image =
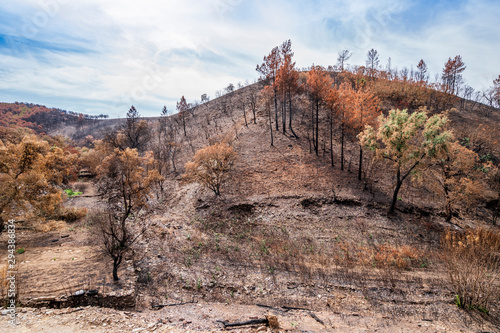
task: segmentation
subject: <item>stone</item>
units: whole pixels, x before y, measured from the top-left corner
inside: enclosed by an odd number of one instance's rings
[[[85,290],[79,290],[74,293],[73,292],[73,296],[81,296],[85,295]]]

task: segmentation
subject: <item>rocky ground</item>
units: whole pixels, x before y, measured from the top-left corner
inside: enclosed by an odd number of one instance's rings
[[[176,306],[166,307],[160,310],[130,311],[121,311],[107,308],[91,307],[83,307],[59,309],[37,308],[19,308],[17,319],[19,324],[15,327],[8,323],[8,316],[4,315],[0,316],[0,324],[3,332],[48,332],[189,332],[218,332],[222,331],[243,332],[400,332],[498,332],[494,328],[482,324],[479,318],[470,318],[466,326],[457,326],[458,321],[462,323],[464,314],[457,313],[456,316],[436,320],[423,316],[385,316],[365,310],[360,312],[338,311],[319,311],[272,309],[255,306],[214,303],[192,303]],[[265,319],[266,315],[276,316],[279,326],[277,330],[263,324],[224,329],[224,325],[218,321],[237,322],[255,319]],[[453,307],[449,304],[443,307]]]

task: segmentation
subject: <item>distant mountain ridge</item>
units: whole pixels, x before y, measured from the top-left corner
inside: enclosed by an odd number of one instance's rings
[[[57,108],[49,108],[45,106],[37,104],[20,102],[10,103],[6,103],[0,102],[0,127],[9,128],[18,128],[22,127],[31,129],[38,133],[43,133],[62,124],[73,124],[84,123],[100,119],[106,119],[110,116],[104,114],[98,115],[89,115],[72,111],[69,111]]]

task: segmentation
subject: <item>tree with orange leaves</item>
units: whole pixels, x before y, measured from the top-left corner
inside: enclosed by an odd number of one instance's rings
[[[456,55],[454,59],[449,58],[445,65],[443,69],[442,75],[442,79],[444,87],[445,92],[454,95],[458,94],[459,88],[463,81],[462,73],[466,68],[466,67],[460,55]]]
[[[292,107],[292,98],[298,88],[298,84],[299,74],[295,67],[295,62],[292,62],[293,53],[291,50],[291,41],[289,40],[282,44],[280,51],[281,51],[283,61],[277,72],[276,79],[274,84],[278,93],[280,94],[282,101],[282,105],[283,109],[282,114],[282,125],[284,135],[286,130],[286,109],[287,101],[288,99],[289,115],[289,122],[288,126],[293,135],[298,138],[292,127],[293,108]]]
[[[274,93],[272,87],[268,85],[266,85],[262,91],[262,97],[264,101],[266,108],[268,112],[268,116],[270,129],[271,143],[270,145],[273,146],[273,129],[272,122],[271,109],[271,105]]]
[[[416,78],[418,82],[422,83],[426,83],[428,79],[428,69],[427,64],[423,61],[425,60],[421,59],[418,64],[417,67]]]
[[[327,90],[325,99],[326,105],[329,111],[329,116],[330,138],[330,150],[331,166],[334,167],[333,144],[333,119],[337,112],[340,101],[338,90],[332,87]]]
[[[426,181],[431,187],[436,192],[444,199],[443,207],[445,211],[447,223],[452,220],[454,206],[459,206],[462,208],[468,208],[475,207],[479,199],[483,198],[487,190],[484,181],[488,167],[484,165],[481,165],[479,156],[474,152],[456,142],[447,142],[447,147],[440,157],[434,161],[434,167],[429,169],[431,177],[427,178]]]
[[[119,281],[118,269],[125,254],[137,240],[147,229],[144,212],[148,209],[148,199],[151,195],[151,188],[162,178],[154,166],[156,162],[152,152],[147,152],[141,157],[136,149],[127,148],[123,150],[111,147],[103,142],[97,144],[96,151],[105,157],[97,167],[98,181],[98,192],[101,199],[106,204],[106,212],[99,214],[95,224],[96,230],[104,250],[113,260],[113,281]],[[140,227],[139,233],[131,227],[132,222]]]
[[[312,110],[312,117],[311,121],[312,137],[313,144],[316,155],[318,155],[319,143],[319,109],[320,103],[324,101],[326,94],[332,86],[332,80],[328,73],[324,68],[320,66],[315,66],[314,63],[308,74],[307,82],[307,86],[309,91],[309,95],[313,103],[314,107]],[[317,112],[314,115],[314,109]]]
[[[56,212],[63,200],[63,195],[60,186],[64,179],[71,171],[71,166],[75,161],[77,155],[66,152],[61,148],[50,144],[34,135],[27,135],[19,143],[5,142],[0,141],[0,233],[3,228],[4,220],[32,212],[43,217],[50,216]]]
[[[230,171],[236,158],[236,153],[232,147],[225,142],[221,142],[201,149],[197,151],[193,158],[193,161],[186,163],[185,167],[186,171],[182,178],[189,182],[197,182],[201,184],[214,192],[216,196],[220,196],[220,190],[222,186],[227,180]]]
[[[340,123],[341,139],[341,170],[344,170],[344,146],[345,130],[347,123],[347,115],[353,112],[351,110],[355,103],[355,92],[351,84],[347,81],[343,81],[337,89],[338,99],[339,101],[336,108],[335,107],[335,112]]]
[[[349,128],[353,131],[358,134],[362,132],[366,126],[373,126],[378,116],[380,115],[381,111],[379,107],[380,100],[376,97],[374,93],[367,89],[360,88],[353,93],[353,103],[351,108],[348,108],[347,120]],[[359,158],[358,179],[361,180],[362,171],[363,151],[361,143],[359,146]]]

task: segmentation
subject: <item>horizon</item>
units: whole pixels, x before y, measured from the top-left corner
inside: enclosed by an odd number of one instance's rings
[[[491,0],[437,1],[384,1],[374,4],[364,0],[353,1],[275,2],[235,0],[199,1],[170,1],[166,3],[151,0],[141,3],[114,0],[103,3],[96,0],[72,2],[65,0],[24,0],[0,5],[0,101],[33,103],[85,114],[107,114],[112,118],[124,118],[132,104],[143,117],[158,117],[164,105],[172,112],[182,95],[190,102],[198,101],[203,93],[214,99],[216,91],[221,91],[231,83],[236,87],[240,84],[253,83],[259,76],[254,68],[271,49],[291,38],[297,68],[310,67],[313,63],[326,67],[337,63],[338,52],[347,49],[354,54],[347,64],[363,66],[369,49],[376,49],[380,56],[380,67],[385,69],[389,56],[393,67],[415,68],[421,58],[428,64],[431,82],[439,75],[447,59],[461,54],[467,68],[463,74],[466,84],[478,90],[485,90],[500,73],[500,65],[493,55],[500,54],[500,31],[493,28],[500,12],[500,3]]]

